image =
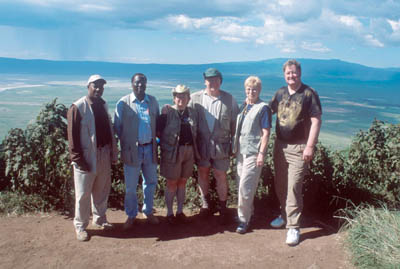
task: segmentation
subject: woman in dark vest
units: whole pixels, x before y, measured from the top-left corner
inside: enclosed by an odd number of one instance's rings
[[[166,184],[165,197],[167,208],[167,220],[170,224],[179,223],[185,223],[187,219],[183,212],[183,206],[185,198],[186,181],[192,174],[195,157],[199,157],[195,141],[196,139],[198,126],[197,115],[194,109],[187,107],[190,99],[190,91],[188,87],[184,85],[179,85],[172,89],[174,106],[166,105],[163,107],[162,112],[157,125],[158,133],[160,138],[161,156],[160,172],[162,176],[166,178]],[[173,211],[173,202],[175,195],[177,198],[177,211],[175,217]]]

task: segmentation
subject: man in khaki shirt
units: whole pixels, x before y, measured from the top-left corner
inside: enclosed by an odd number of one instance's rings
[[[210,178],[209,176],[211,169],[216,180],[217,190],[219,202],[219,209],[221,224],[225,224],[228,222],[226,204],[228,193],[228,187],[226,173],[230,164],[230,157],[232,153],[232,142],[235,130],[237,113],[239,109],[237,103],[231,94],[220,89],[222,81],[222,75],[216,68],[209,68],[203,74],[206,88],[191,95],[191,99],[189,106],[193,107],[198,113],[199,125],[199,133],[196,141],[199,151],[200,158],[196,162],[198,169],[198,180],[202,201],[202,207],[200,212],[200,216],[205,217],[210,216],[214,211],[212,207],[209,192]]]

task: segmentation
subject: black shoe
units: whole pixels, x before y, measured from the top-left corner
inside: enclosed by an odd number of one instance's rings
[[[230,220],[229,216],[226,212],[222,213],[220,211],[220,215],[218,219],[220,225],[225,225],[229,224]]]
[[[189,223],[190,221],[186,215],[182,212],[183,213],[177,213],[175,218],[177,223],[182,224]]]
[[[199,217],[203,219],[205,219],[211,216],[211,212],[209,208],[201,208],[200,210]]]
[[[170,215],[166,217],[167,223],[171,225],[177,224],[175,223],[177,222],[176,219],[174,215]]]

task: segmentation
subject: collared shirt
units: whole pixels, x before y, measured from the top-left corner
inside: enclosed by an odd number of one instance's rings
[[[138,143],[143,144],[150,143],[152,140],[151,119],[149,110],[150,102],[149,98],[146,94],[142,101],[140,101],[135,97],[134,93],[131,93],[131,97],[132,103],[128,105],[135,111],[136,111],[139,119],[138,134]],[[115,129],[118,136],[120,137],[122,131],[123,103],[118,101],[116,109],[116,116],[114,120]]]
[[[202,101],[202,105],[205,109],[205,115],[208,127],[211,133],[212,132],[213,132],[215,121],[219,116],[221,110],[222,104],[220,97],[221,96],[215,97],[208,95],[206,90],[204,90]]]

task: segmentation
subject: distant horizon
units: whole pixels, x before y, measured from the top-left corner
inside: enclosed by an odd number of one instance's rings
[[[237,61],[214,62],[196,63],[168,63],[150,62],[146,63],[134,62],[121,62],[109,60],[110,61],[104,60],[78,60],[80,59],[72,60],[46,59],[44,58],[26,58],[4,57],[0,56],[0,59],[13,59],[17,60],[38,61],[60,62],[83,63],[102,63],[121,64],[144,65],[178,65],[182,66],[189,65],[208,65],[219,64],[242,63],[254,63],[267,61],[276,60],[297,59],[301,64],[301,60],[305,60],[328,61],[338,61],[358,65],[370,68],[383,69],[398,69],[400,72],[400,66],[396,67],[397,66],[393,66],[381,67],[371,66],[360,63],[348,61],[338,58],[325,58],[327,59],[319,58],[307,58],[303,57],[295,58],[278,57],[272,58],[264,58],[259,60]]]

